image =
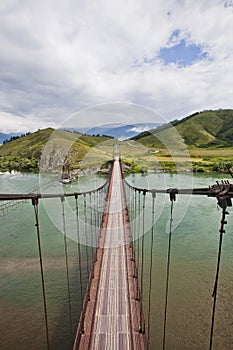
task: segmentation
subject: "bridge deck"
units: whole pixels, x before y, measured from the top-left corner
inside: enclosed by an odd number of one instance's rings
[[[106,349],[144,349],[145,336],[139,333],[140,323],[140,302],[136,300],[136,295],[137,281],[134,277],[134,261],[132,261],[132,250],[130,230],[124,190],[119,160],[117,158],[114,163],[109,188],[108,198],[107,199],[108,203],[104,218],[104,222],[100,237],[98,253],[91,285],[90,296],[84,318],[84,326],[83,333],[79,326],[74,347],[74,349],[97,349],[101,350]],[[77,336],[81,333],[82,332],[81,338]]]

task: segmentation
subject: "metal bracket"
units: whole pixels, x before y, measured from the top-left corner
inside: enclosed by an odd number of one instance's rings
[[[168,192],[170,196],[170,201],[176,201],[176,194],[178,194],[178,189],[174,188],[171,188],[167,190],[167,194]]]
[[[225,209],[232,206],[232,202],[231,198],[232,198],[233,187],[232,183],[231,185],[228,180],[222,180],[220,184],[217,180],[216,182],[217,183],[209,187],[209,197],[216,197],[218,205],[223,209]]]

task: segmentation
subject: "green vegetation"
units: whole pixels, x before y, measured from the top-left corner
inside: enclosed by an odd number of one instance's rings
[[[93,146],[94,147],[104,141],[108,140],[108,137],[82,135],[62,130],[55,130],[51,128],[43,129],[33,133],[29,133],[20,137],[13,138],[0,147],[0,171],[9,171],[13,170],[22,171],[38,171],[40,166],[44,170],[60,171],[64,162],[64,158],[70,168],[76,168]]]
[[[232,166],[233,162],[233,110],[224,110],[220,109],[215,111],[205,111],[195,113],[181,120],[176,120],[150,131],[139,134],[133,139],[152,150],[158,152],[156,158],[165,171],[175,171],[177,163],[186,170],[190,170],[190,160],[192,165],[192,170],[196,172],[213,171],[224,171],[226,163]],[[171,161],[175,153],[175,162]],[[185,154],[187,149],[190,158]],[[174,154],[169,154],[172,149]],[[186,159],[186,165],[184,157]]]
[[[161,138],[172,132],[171,131],[172,127],[176,127],[175,128],[187,146],[195,148],[214,148],[224,148],[233,147],[233,110],[229,109],[222,109],[214,111],[210,110],[210,111],[197,112],[181,120],[175,120],[167,124],[165,124],[153,130],[142,133],[133,138],[133,139],[151,147],[162,147]]]
[[[149,171],[164,171],[168,172],[185,171],[203,172],[210,171],[225,172],[226,164],[233,168],[233,110],[210,111],[198,112],[181,120],[176,120],[155,129],[150,132],[144,132],[130,140],[118,141],[106,136],[92,135],[83,135],[73,132],[49,128],[19,137],[14,138],[0,147],[0,171],[14,170],[23,171],[44,171],[61,172],[63,166],[75,173],[82,173],[97,172],[108,173],[113,155],[113,146],[118,142],[122,159],[125,164],[124,171],[133,173],[138,172],[145,173]]]
[[[146,173],[147,171],[147,167],[144,166],[144,167],[133,160],[122,158],[123,168],[124,172],[127,173]]]
[[[28,132],[25,134],[18,135],[16,136],[12,136],[8,139],[4,140],[3,143],[4,144],[8,142],[10,142],[20,138],[31,134],[32,133]]]

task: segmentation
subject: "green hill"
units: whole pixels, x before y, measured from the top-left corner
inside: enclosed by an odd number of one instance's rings
[[[229,109],[221,109],[214,111],[212,110],[208,111],[198,112],[187,117],[181,120],[176,120],[150,131],[139,134],[133,139],[147,146],[162,147],[163,145],[159,140],[162,138],[166,138],[172,136],[172,126],[174,126],[176,130],[188,148],[227,148],[233,146],[233,110]]]
[[[233,166],[233,110],[229,109],[221,109],[199,112],[195,113],[181,120],[176,120],[152,130],[137,135],[134,140],[145,146],[155,154],[155,157],[165,171],[175,171],[175,163],[187,170],[201,171],[226,171],[226,164]],[[190,169],[190,160],[192,166]]]
[[[67,164],[71,167],[77,167],[78,164],[92,148],[109,139],[108,137],[94,136],[88,136],[61,130],[55,130],[51,128],[47,128],[15,139],[5,143],[0,148],[0,171],[14,170],[25,171],[38,171],[40,166],[44,167],[44,170],[55,169],[60,169],[64,163],[64,159]],[[40,164],[41,158],[42,155],[42,161]]]
[[[176,171],[176,163],[185,171],[189,170],[200,171],[223,171],[226,162],[233,167],[233,110],[222,110],[197,112],[181,120],[175,120],[148,132],[142,133],[133,138],[134,141],[119,142],[122,157],[136,166],[144,169],[155,170]],[[12,170],[27,171],[61,171],[63,164],[76,172],[98,171],[102,164],[109,161],[112,157],[113,144],[117,141],[107,137],[82,135],[72,132],[48,128],[14,139],[0,146],[0,171]]]

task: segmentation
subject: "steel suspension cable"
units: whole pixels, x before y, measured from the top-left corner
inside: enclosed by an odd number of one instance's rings
[[[132,190],[131,188],[129,192],[129,197],[130,211],[130,221],[132,221],[134,213],[134,208],[132,204],[130,199],[133,198],[134,192],[133,188]]]
[[[137,198],[136,194],[137,196],[137,192],[138,191],[134,190],[134,216],[133,218],[134,222],[133,229],[134,241],[136,238],[136,217],[137,209],[136,202],[137,204],[136,200],[137,202]]]
[[[46,334],[47,350],[51,349],[50,348],[49,337],[48,318],[47,313],[47,305],[46,296],[45,285],[44,276],[43,263],[41,245],[40,232],[39,219],[38,200],[38,198],[33,198],[32,200],[32,204],[34,208],[35,218],[36,222],[35,225],[37,233],[38,248],[39,254],[40,265],[41,281],[42,286],[43,302],[44,310],[45,328]]]
[[[95,238],[95,243],[94,241],[95,247],[95,262],[97,259],[97,244],[98,238],[97,223],[97,195],[95,192],[94,197],[94,222],[95,232],[94,230]]]
[[[99,226],[101,225],[102,215],[103,217],[101,202],[100,197],[101,199],[101,191],[98,191],[98,214]]]
[[[94,261],[93,244],[93,227],[92,210],[92,197],[90,192],[89,197],[89,205],[90,211],[89,209],[90,215],[90,233],[91,237],[90,241],[91,249],[91,269],[92,269]]]
[[[68,255],[67,236],[66,228],[65,211],[65,205],[64,207],[65,198],[61,196],[62,212],[63,229],[64,243],[65,259],[66,271],[67,287],[68,299],[68,303],[70,326],[71,337],[72,337],[73,329],[72,319],[71,300],[70,285],[69,270]]]
[[[133,226],[132,242],[133,252],[134,270],[134,278],[136,278],[137,271],[136,270],[136,249],[135,251],[136,245],[135,246],[136,238],[136,192],[134,189],[133,194],[133,214],[132,218],[133,222]]]
[[[149,349],[150,341],[150,332],[151,326],[150,328],[151,316],[151,300],[152,282],[152,278],[153,260],[153,254],[154,236],[155,217],[155,198],[156,194],[154,193],[152,193],[152,213],[151,232],[151,237],[150,262],[149,281],[149,287],[148,306],[148,336],[147,349]]]
[[[84,228],[85,242],[86,258],[87,275],[87,280],[89,277],[89,263],[88,258],[89,260],[88,249],[87,232],[87,209],[86,196],[84,193],[83,197],[84,207]]]
[[[95,210],[93,206],[94,206],[94,202],[95,198],[93,198],[94,195],[93,193],[93,196],[90,196],[90,216],[91,234],[91,241],[92,259],[92,268],[91,266],[92,274],[92,278],[94,278],[94,266],[96,257],[95,254],[95,225]]]
[[[83,298],[83,289],[82,272],[81,254],[80,239],[80,234],[79,217],[78,199],[78,195],[75,195],[75,201],[76,215],[76,219],[77,235],[77,239],[78,257],[78,262],[79,276],[80,286],[80,290],[82,305],[83,306],[84,299]]]
[[[133,200],[131,201],[131,198],[134,198],[134,190],[133,190],[129,192],[128,203],[129,203],[128,205],[126,201],[126,207],[130,206],[130,216],[128,211],[128,214],[129,223],[131,223],[134,218],[134,200]],[[129,237],[130,241],[131,255],[131,261],[134,262],[135,262],[135,256],[134,245],[134,241],[132,231],[130,231],[130,235]],[[132,202],[133,201],[133,205]],[[124,188],[125,190],[125,187]]]
[[[97,259],[97,250],[99,241],[100,233],[100,229],[101,223],[99,209],[99,192],[97,192],[96,195],[96,205],[95,207],[96,211],[95,209],[96,215],[96,261]]]
[[[99,216],[100,218],[99,211],[99,190],[96,194],[96,207],[95,205],[96,211],[96,216],[98,228],[100,225],[100,221]]]
[[[141,280],[140,289],[141,293],[140,308],[140,327],[139,332],[143,334],[145,333],[145,322],[143,316],[143,308],[142,304],[143,300],[143,293],[144,295],[143,287],[144,269],[144,245],[145,227],[145,201],[146,193],[147,192],[143,191],[143,197],[142,220],[142,236],[141,255],[141,276],[140,274]]]
[[[141,191],[138,191],[138,213],[137,218],[138,216],[137,225],[138,223],[137,232],[137,291],[136,300],[140,300],[139,289],[139,274],[140,256],[140,226],[141,222],[140,218],[141,200]]]
[[[168,299],[169,287],[170,271],[171,251],[171,244],[172,232],[173,214],[174,202],[176,199],[175,194],[170,194],[171,207],[170,208],[170,215],[169,234],[168,241],[167,260],[167,264],[166,281],[165,294],[164,313],[164,323],[163,342],[163,350],[165,349],[166,340],[166,336],[167,316],[167,311]]]
[[[225,233],[225,229],[224,228],[227,223],[226,219],[226,215],[230,214],[227,212],[225,206],[222,211],[221,226],[220,224],[219,234],[220,232],[219,241],[219,245],[217,262],[216,273],[215,279],[214,288],[212,296],[214,298],[213,302],[212,317],[211,323],[210,338],[209,349],[211,350],[212,348],[213,343],[214,327],[215,322],[216,306],[217,298],[218,284],[219,280],[220,266],[222,250],[223,234]]]

